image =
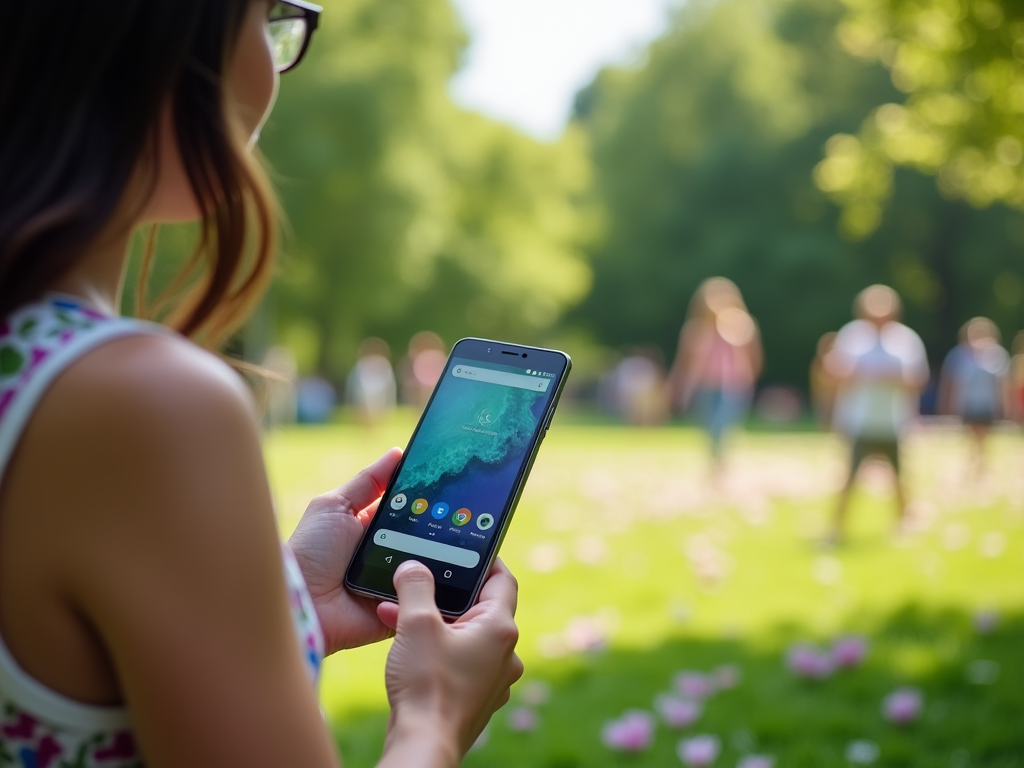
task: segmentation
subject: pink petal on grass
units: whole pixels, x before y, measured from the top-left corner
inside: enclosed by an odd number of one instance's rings
[[[647,749],[650,745],[653,737],[654,727],[654,719],[648,712],[640,710],[628,710],[621,718],[607,722],[602,729],[601,739],[604,744],[611,749],[624,752],[639,752]]]
[[[852,668],[860,665],[866,656],[868,644],[865,638],[857,635],[848,635],[837,638],[834,642],[831,651],[831,657],[836,666],[844,668]]]
[[[774,768],[775,762],[775,758],[771,756],[765,755],[751,754],[743,757],[737,764],[737,768]]]
[[[691,768],[704,768],[713,764],[719,755],[720,749],[720,742],[717,737],[709,735],[699,735],[688,739],[682,739],[677,746],[677,753],[681,761]]]
[[[919,718],[923,704],[921,692],[915,688],[905,687],[896,690],[889,694],[883,701],[882,710],[883,714],[887,720],[898,725],[906,725]]]
[[[702,712],[702,707],[700,702],[668,694],[656,698],[654,705],[655,709],[669,727],[678,729],[687,728],[698,719]]]
[[[822,651],[808,644],[799,643],[790,647],[786,657],[787,665],[792,672],[799,677],[807,679],[818,680],[824,679],[830,676],[834,670],[834,665],[830,654]]]
[[[685,698],[699,700],[704,699],[714,693],[714,687],[710,678],[706,675],[693,671],[686,670],[677,674],[674,679],[674,688]]]
[[[573,652],[583,652],[596,653],[604,650],[608,644],[607,633],[598,621],[589,617],[573,617],[562,634],[566,648]]]
[[[510,712],[508,716],[508,724],[510,729],[514,732],[526,732],[535,730],[537,728],[539,721],[537,714],[534,710],[528,707],[518,707]]]

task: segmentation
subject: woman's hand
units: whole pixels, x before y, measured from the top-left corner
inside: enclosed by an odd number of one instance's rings
[[[433,576],[429,569],[413,560],[402,564],[394,575],[399,604],[381,603],[376,610],[383,623],[398,630],[386,665],[386,687],[392,710],[383,765],[457,765],[494,713],[509,700],[510,686],[523,675],[523,665],[514,651],[519,634],[514,619],[518,587],[513,576],[499,559],[481,591],[479,602],[452,624],[446,623],[435,605]],[[434,744],[433,759],[423,760],[425,745]],[[420,757],[413,763],[408,761],[414,756]]]
[[[379,619],[376,610],[377,600],[352,595],[344,586],[344,574],[367,525],[375,512],[377,504],[401,458],[401,449],[394,448],[345,484],[312,500],[288,542],[303,574],[325,636],[327,653],[377,642],[389,636],[392,630]]]

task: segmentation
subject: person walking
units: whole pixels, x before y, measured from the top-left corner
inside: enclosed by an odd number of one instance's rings
[[[1018,331],[1013,340],[1011,348],[1012,354],[1010,364],[1010,386],[1011,392],[1009,416],[1019,422],[1024,422],[1024,331]]]
[[[830,429],[832,424],[837,385],[826,364],[826,360],[834,348],[837,332],[828,332],[821,337],[816,346],[816,353],[809,370],[809,380],[810,398],[813,412],[819,426],[826,430]]]
[[[1001,346],[999,331],[992,321],[984,317],[976,317],[964,324],[959,335],[959,343],[947,354],[941,370],[939,394],[939,407],[941,412],[958,417],[970,430],[973,447],[973,473],[976,479],[983,474],[987,438],[994,423],[1012,413],[1009,353]]]
[[[346,398],[358,421],[365,426],[372,427],[382,422],[394,411],[397,401],[397,383],[391,363],[390,348],[383,339],[371,337],[364,340],[359,346],[356,362],[350,371],[346,383]]]
[[[748,312],[738,287],[727,278],[713,277],[702,283],[691,300],[688,317],[680,333],[677,353],[668,378],[668,386],[672,402],[681,409],[692,408],[708,436],[715,474],[719,475],[723,466],[724,439],[728,431],[744,419],[750,407],[756,381],[763,366],[763,353],[757,324]]]
[[[907,520],[907,496],[901,472],[901,444],[907,428],[918,413],[919,397],[930,376],[923,342],[915,332],[900,322],[901,304],[898,294],[886,285],[872,285],[858,294],[854,306],[855,319],[840,330],[827,360],[827,368],[837,385],[834,418],[835,429],[847,438],[851,450],[847,477],[838,499],[831,529],[827,538],[828,543],[840,543],[845,535],[846,519],[852,488],[862,462],[871,455],[888,460],[894,472],[898,524],[902,526]]]

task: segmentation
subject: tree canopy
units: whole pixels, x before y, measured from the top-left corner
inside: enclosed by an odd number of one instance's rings
[[[846,12],[836,31],[844,50],[863,60],[880,62],[890,73],[897,97],[875,106],[854,134],[837,134],[827,143],[827,156],[816,170],[817,184],[844,207],[840,226],[853,238],[865,237],[878,227],[894,186],[894,169],[904,167],[935,176],[943,196],[965,200],[977,208],[1000,203],[1024,209],[1024,5],[992,0],[845,0]]]

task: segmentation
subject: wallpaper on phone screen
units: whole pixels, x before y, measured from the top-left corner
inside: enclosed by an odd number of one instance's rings
[[[550,392],[542,392],[455,377],[449,368],[441,383],[406,458],[391,495],[404,494],[409,501],[403,510],[394,511],[388,503],[380,505],[387,518],[381,521],[381,527],[413,534],[445,543],[481,550],[488,539],[495,534],[499,517],[529,450],[530,441],[543,414]],[[454,525],[453,516],[459,509],[469,509],[470,519],[465,525]],[[482,531],[476,523],[482,514],[492,514],[496,524]],[[424,513],[417,515],[410,510],[415,499],[424,499],[429,503]],[[450,511],[441,519],[434,518],[431,513],[437,503],[445,503]],[[464,361],[469,365],[499,369],[476,362]]]

